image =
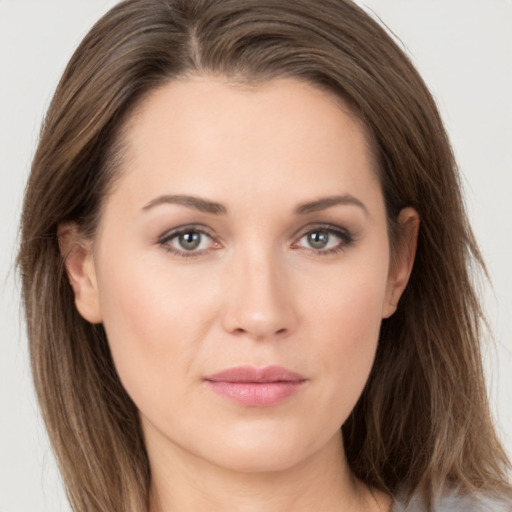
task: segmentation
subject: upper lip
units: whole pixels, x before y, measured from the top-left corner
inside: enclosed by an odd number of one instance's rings
[[[258,368],[250,366],[240,366],[229,368],[205,377],[205,380],[215,382],[251,383],[287,382],[297,382],[306,381],[305,377],[284,367],[278,366],[270,366],[262,368]]]

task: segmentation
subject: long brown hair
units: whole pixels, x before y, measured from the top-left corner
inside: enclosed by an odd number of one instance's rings
[[[391,234],[395,232],[398,212],[405,206],[414,206],[421,216],[417,255],[410,281],[395,314],[383,322],[374,368],[362,395],[342,429],[348,462],[354,474],[368,484],[394,495],[419,493],[428,505],[442,489],[451,488],[464,492],[509,493],[507,458],[496,436],[489,413],[480,352],[482,314],[471,278],[472,268],[484,266],[464,211],[459,179],[451,148],[433,98],[407,57],[379,24],[348,0],[128,0],[117,5],[96,24],[77,49],[63,75],[45,119],[25,196],[19,259],[33,374],[41,409],[74,511],[142,511],[147,509],[150,472],[136,408],[116,375],[103,326],[89,324],[78,314],[59,248],[56,229],[63,223],[73,222],[85,235],[93,237],[104,200],[118,175],[123,153],[123,129],[130,114],[148,94],[174,78],[207,72],[250,83],[291,76],[335,93],[356,113],[365,125],[377,158]]]

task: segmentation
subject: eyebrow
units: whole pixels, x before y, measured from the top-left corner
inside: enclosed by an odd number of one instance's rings
[[[333,196],[319,199],[312,202],[305,203],[298,206],[295,211],[296,214],[303,215],[320,211],[339,205],[353,205],[361,208],[367,216],[369,212],[363,202],[350,194],[345,194],[338,196]]]
[[[226,214],[227,210],[225,206],[221,204],[194,196],[184,195],[161,195],[147,203],[142,209],[146,211],[162,204],[175,204],[180,205],[206,213],[217,215]],[[352,205],[360,207],[368,215],[367,207],[358,199],[350,194],[345,194],[340,196],[334,196],[323,198],[310,202],[299,205],[295,210],[296,215],[304,215],[320,211],[339,205]]]
[[[202,212],[216,215],[223,214],[227,212],[226,208],[221,204],[197,197],[185,195],[162,195],[148,202],[142,209],[142,210],[146,211],[159,205],[166,204],[175,204],[198,210]]]

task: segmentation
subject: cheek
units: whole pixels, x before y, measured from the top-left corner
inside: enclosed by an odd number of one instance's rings
[[[99,276],[100,298],[105,327],[116,369],[125,388],[136,404],[142,409],[151,402],[159,403],[158,397],[186,394],[183,383],[188,381],[183,376],[194,373],[194,363],[200,342],[214,320],[214,302],[208,287],[198,291],[197,286],[191,289],[189,281],[178,273],[170,275],[168,269],[136,260],[120,258],[111,258],[116,264],[103,269]]]
[[[376,345],[382,316],[382,307],[386,296],[388,261],[385,257],[380,261],[375,258],[362,258],[357,254],[353,254],[337,269],[330,269],[322,275],[316,275],[316,287],[312,281],[303,284],[297,295],[304,298],[302,306],[303,316],[308,318],[309,323],[324,333],[323,339],[336,341],[340,350],[353,349],[354,354],[365,345]],[[375,254],[382,254],[381,250]]]
[[[375,264],[369,267],[364,264],[360,266],[352,265],[349,272],[340,272],[337,277],[331,276],[329,283],[322,291],[311,295],[305,307],[308,311],[309,336],[317,346],[317,353],[322,359],[315,364],[320,370],[318,376],[322,373],[326,376],[323,398],[327,410],[338,412],[337,421],[341,424],[347,418],[358,399],[365,385],[372,367],[378,342],[381,321],[382,305],[385,297],[386,283],[386,265]]]

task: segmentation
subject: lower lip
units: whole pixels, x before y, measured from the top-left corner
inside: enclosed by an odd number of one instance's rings
[[[299,391],[305,381],[285,381],[260,383],[252,382],[242,382],[206,381],[207,385],[215,392],[243,405],[254,407],[266,407],[276,405],[282,402]]]

